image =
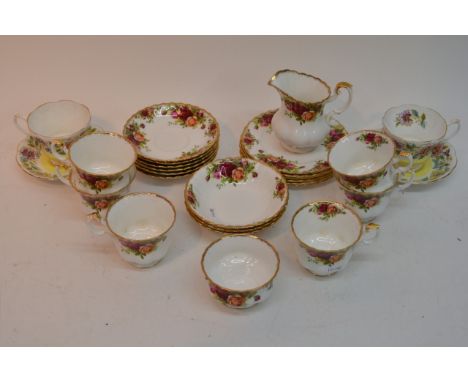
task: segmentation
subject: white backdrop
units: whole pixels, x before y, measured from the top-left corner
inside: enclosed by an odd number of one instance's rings
[[[198,263],[206,245],[221,235],[198,226],[186,213],[183,203],[184,179],[172,182],[157,181],[139,174],[131,190],[158,192],[172,200],[177,209],[176,240],[166,260],[149,270],[135,270],[119,259],[109,238],[95,238],[85,226],[78,198],[67,186],[37,180],[23,173],[15,163],[16,144],[24,137],[13,126],[12,117],[17,111],[26,114],[42,102],[70,98],[90,106],[95,124],[119,133],[127,117],[145,105],[167,101],[183,101],[202,106],[215,115],[222,127],[219,157],[237,154],[241,129],[256,114],[279,105],[278,95],[265,83],[277,69],[291,68],[317,75],[332,85],[341,80],[354,84],[354,102],[340,120],[350,131],[380,127],[380,118],[389,106],[410,102],[433,107],[448,119],[456,117],[468,122],[467,103],[468,75],[468,38],[281,37],[132,37],[1,38],[0,43],[1,140],[0,152],[0,345],[421,345],[468,345],[468,250],[468,180],[463,174],[468,159],[466,123],[452,143],[457,151],[459,164],[452,176],[427,188],[412,188],[377,220],[383,226],[379,238],[371,245],[357,250],[346,270],[329,278],[316,278],[298,265],[293,250],[290,220],[297,207],[313,199],[337,197],[336,183],[291,190],[288,210],[277,225],[259,234],[278,248],[282,261],[271,299],[247,311],[233,311],[212,300]]]

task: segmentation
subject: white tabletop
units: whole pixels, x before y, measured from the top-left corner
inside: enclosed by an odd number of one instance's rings
[[[42,102],[60,99],[73,99],[89,105],[95,123],[112,131],[121,131],[125,119],[143,106],[166,101],[183,101],[201,106],[213,113],[222,126],[219,157],[238,154],[238,139],[245,124],[257,113],[279,106],[279,96],[265,83],[277,69],[292,68],[320,76],[332,86],[340,80],[354,84],[354,101],[340,119],[349,131],[380,127],[380,118],[388,107],[404,103],[417,103],[435,108],[449,119],[455,117],[468,122],[467,102],[468,80],[468,38],[355,38],[351,37],[189,38],[177,37],[113,38],[0,38],[1,127],[0,156],[0,345],[425,345],[468,345],[468,177],[463,174],[468,161],[466,124],[453,142],[459,163],[452,176],[427,188],[413,188],[393,203],[378,221],[383,227],[375,243],[358,249],[345,271],[327,278],[317,278],[299,266],[294,254],[290,220],[297,207],[315,199],[337,197],[336,183],[291,190],[287,211],[279,223],[258,235],[274,244],[281,255],[281,268],[269,300],[249,310],[239,311],[226,308],[211,298],[200,268],[200,257],[207,244],[221,236],[197,225],[187,214],[183,202],[184,179],[171,182],[154,180],[139,174],[131,190],[158,192],[172,200],[177,208],[176,239],[167,257],[153,269],[135,270],[120,259],[109,237],[95,237],[85,225],[77,194],[62,184],[37,180],[23,173],[15,162],[16,145],[23,137],[11,121],[16,112],[26,114]]]

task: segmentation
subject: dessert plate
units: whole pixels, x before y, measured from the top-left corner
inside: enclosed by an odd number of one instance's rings
[[[434,183],[443,179],[451,174],[457,165],[457,159],[454,147],[448,143],[444,143],[434,147],[431,152],[431,156],[427,156],[424,162],[419,164],[419,169],[415,173],[413,184],[418,185],[422,185]],[[412,173],[408,172],[400,175],[400,181],[407,181]]]
[[[149,106],[133,114],[126,122],[122,133],[137,149],[138,155],[151,161],[168,162],[184,162],[200,156],[213,147],[219,139],[219,126],[215,118],[206,110],[190,104],[172,102]]]
[[[60,167],[61,174],[66,177],[69,173],[69,168],[61,162],[56,159],[50,152],[46,144],[41,139],[30,136],[28,138],[24,139],[18,144],[16,156],[16,160],[20,168],[28,174],[39,179],[54,181],[58,179],[56,172],[56,166]],[[95,132],[102,131],[100,128],[90,127],[79,136],[87,135]],[[55,148],[58,153],[63,151],[62,145],[56,144]]]
[[[322,172],[330,171],[327,159],[328,151],[338,139],[348,134],[346,130],[335,118],[331,120],[333,124],[328,135],[319,147],[310,152],[304,153],[293,153],[284,149],[274,134],[271,125],[271,121],[276,110],[272,110],[258,115],[251,120],[244,129],[240,141],[240,149],[250,157],[261,161],[269,165],[274,167],[284,174],[297,175],[303,175],[318,174]]]
[[[285,180],[281,174],[274,169],[260,162],[244,158],[234,157],[217,160],[206,165],[193,174],[186,186],[185,193],[186,206],[190,214],[218,230],[225,230],[254,229],[274,219],[283,212],[288,201],[288,192]]]

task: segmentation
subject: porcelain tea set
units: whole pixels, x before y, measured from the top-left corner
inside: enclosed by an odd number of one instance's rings
[[[59,180],[71,187],[81,199],[89,227],[96,235],[109,234],[120,256],[135,267],[147,268],[155,265],[169,252],[177,211],[169,199],[154,193],[128,193],[137,171],[156,178],[173,179],[191,174],[184,189],[185,208],[196,223],[209,229],[227,234],[209,245],[201,256],[201,267],[213,296],[228,307],[247,308],[265,300],[270,294],[280,263],[279,254],[270,243],[250,233],[267,228],[279,220],[287,208],[290,186],[317,185],[334,177],[341,193],[341,200],[317,200],[300,207],[292,218],[291,229],[296,245],[297,262],[317,276],[329,276],[345,268],[357,244],[370,242],[377,236],[379,225],[371,222],[383,213],[393,198],[412,185],[433,183],[450,175],[457,164],[455,150],[447,141],[460,130],[460,120],[446,122],[439,113],[429,108],[411,104],[392,107],[384,113],[382,130],[362,130],[349,133],[336,117],[347,109],[352,100],[352,84],[339,82],[333,90],[321,78],[291,70],[280,70],[267,83],[279,92],[281,107],[257,115],[244,127],[239,142],[240,156],[216,159],[220,136],[219,124],[209,112],[195,105],[174,102],[152,105],[135,112],[125,124],[121,135],[90,126],[91,114],[87,107],[73,101],[48,102],[38,107],[26,117],[14,116],[15,125],[28,137],[18,144],[17,163],[27,173],[40,179]],[[341,107],[325,113],[325,108],[343,94],[347,97]]]

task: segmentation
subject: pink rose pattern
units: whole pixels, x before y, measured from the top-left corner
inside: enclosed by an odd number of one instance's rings
[[[122,246],[123,252],[139,257],[143,259],[149,254],[158,249],[159,245],[166,240],[167,236],[165,235],[158,238],[158,239],[142,243],[129,240],[119,239],[119,241]]]
[[[229,184],[236,186],[237,183],[244,182],[250,177],[255,178],[259,175],[255,170],[255,163],[244,158],[235,158],[222,161],[215,162],[208,166],[207,170],[206,181],[210,181],[212,178],[217,184],[217,188],[221,189],[224,185]]]
[[[379,147],[384,144],[388,144],[388,140],[386,138],[379,134],[371,132],[366,132],[368,133],[363,133],[357,137],[356,136],[356,141],[360,141],[365,143],[369,149],[374,150],[374,151]]]
[[[199,205],[199,203],[197,199],[193,190],[193,186],[194,185],[190,184],[187,189],[187,200],[194,209],[196,209]]]
[[[319,216],[320,219],[327,221],[331,218],[335,217],[337,215],[342,214],[346,214],[346,211],[339,205],[335,203],[327,202],[316,202],[309,208],[309,212],[312,212]]]
[[[315,120],[317,116],[322,114],[323,105],[321,103],[313,104],[304,103],[296,100],[283,94],[282,99],[286,109],[285,113],[288,117],[293,118],[300,123],[300,125],[305,123],[310,122]]]
[[[333,126],[330,130],[329,134],[327,136],[322,144],[325,147],[329,150],[334,146],[339,139],[346,135],[346,134],[345,130],[343,126]]]
[[[253,145],[258,144],[258,140],[251,132],[247,130],[243,136],[243,144],[246,148],[250,149]]]
[[[349,204],[358,208],[364,211],[364,212],[368,212],[371,208],[379,204],[380,200],[380,196],[374,195],[368,195],[370,196],[350,192],[345,190],[345,195]]]
[[[265,153],[264,150],[259,150],[255,157],[261,161],[277,169],[281,172],[288,173],[296,173],[305,167],[303,166],[299,166],[297,161],[286,160],[283,156],[273,156],[275,155]]]
[[[321,252],[317,250],[307,247],[303,246],[303,247],[310,257],[314,262],[319,263],[326,265],[332,265],[341,260],[344,256],[346,252],[347,251],[341,252],[331,252],[333,253],[325,252]]]
[[[261,299],[260,291],[234,292],[226,290],[211,282],[209,282],[209,287],[210,291],[215,298],[219,301],[226,305],[233,307],[240,308],[245,307],[253,302],[259,302]],[[265,288],[267,289],[271,289],[273,283],[269,283]]]
[[[103,213],[113,202],[122,196],[119,194],[108,196],[89,196],[84,194],[80,194],[84,204],[95,212],[96,216],[100,219],[103,217]]]
[[[93,175],[77,170],[77,172],[80,178],[80,184],[85,187],[89,188],[94,191],[98,194],[103,190],[110,188],[114,183],[122,180],[124,176],[120,174],[118,175],[103,179],[103,177]]]
[[[274,198],[278,198],[282,201],[286,195],[287,189],[285,182],[280,178],[278,177],[275,178],[276,182],[276,186],[275,189],[273,193]]]
[[[387,169],[385,169],[375,174],[374,176],[365,178],[359,178],[343,176],[342,179],[345,183],[349,183],[352,187],[360,191],[364,191],[373,186],[377,183],[379,179],[381,179],[386,176],[388,172]]]
[[[265,128],[270,127],[272,119],[277,110],[278,109],[275,110],[266,112],[255,118],[253,120],[254,129],[258,130],[261,126]]]

